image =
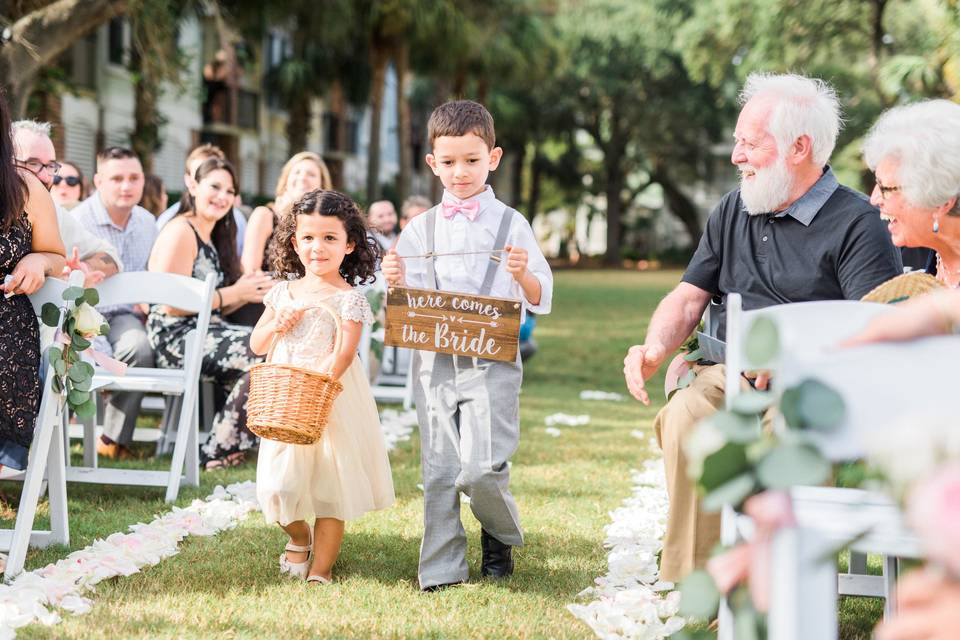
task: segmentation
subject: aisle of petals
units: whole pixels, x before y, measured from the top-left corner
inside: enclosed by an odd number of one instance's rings
[[[587,604],[569,604],[568,610],[592,629],[598,637],[607,640],[661,640],[684,628],[684,620],[677,615],[680,593],[672,590],[673,584],[658,581],[657,555],[662,547],[668,504],[662,459],[646,461],[642,471],[632,470],[633,492],[623,505],[611,513],[612,523],[606,526],[604,546],[609,549],[607,574],[595,580],[595,586],[586,589],[578,595],[579,599],[588,600]],[[656,451],[656,442],[650,447]]]
[[[212,494],[183,508],[176,507],[147,524],[139,523],[130,526],[128,533],[115,533],[40,569],[22,574],[9,584],[0,584],[0,640],[15,638],[16,629],[35,622],[50,626],[61,622],[61,611],[74,614],[88,613],[94,603],[87,597],[101,581],[120,576],[129,576],[179,553],[179,544],[188,536],[211,536],[234,527],[251,512],[258,510],[255,482],[247,481],[226,486],[217,486]],[[399,412],[387,409],[380,415],[388,451],[409,437],[416,423],[416,416],[414,411]]]

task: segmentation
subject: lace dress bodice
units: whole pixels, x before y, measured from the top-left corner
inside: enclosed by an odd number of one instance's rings
[[[276,310],[283,308],[307,308],[298,324],[278,339],[270,361],[290,364],[319,371],[323,370],[327,358],[332,354],[336,336],[336,324],[331,315],[322,309],[310,305],[322,304],[337,314],[341,321],[355,321],[369,324],[373,322],[373,315],[365,296],[355,289],[341,291],[316,302],[306,302],[293,298],[289,290],[289,282],[284,281],[274,286],[264,299],[266,305]]]

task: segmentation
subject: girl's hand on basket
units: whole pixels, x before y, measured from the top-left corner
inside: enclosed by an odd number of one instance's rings
[[[274,320],[274,331],[280,334],[284,334],[298,324],[304,313],[303,309],[282,308],[277,311]]]

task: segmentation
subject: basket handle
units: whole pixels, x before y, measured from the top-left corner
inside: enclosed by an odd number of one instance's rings
[[[332,352],[333,358],[326,374],[332,376],[335,361],[341,347],[343,334],[342,327],[342,323],[338,314],[328,305],[324,303],[313,303],[315,304],[306,305],[302,308],[304,312],[311,309],[320,309],[326,311],[334,320],[336,329],[334,346]],[[272,361],[272,357],[277,343],[281,335],[274,332],[266,358],[266,362]]]

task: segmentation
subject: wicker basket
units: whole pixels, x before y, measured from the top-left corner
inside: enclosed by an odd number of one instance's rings
[[[251,432],[262,438],[292,444],[308,445],[319,441],[326,426],[334,401],[343,388],[341,383],[332,377],[333,360],[327,373],[291,365],[271,362],[278,336],[274,336],[266,361],[250,368],[250,387],[247,403],[247,425]],[[317,305],[333,317],[336,323],[336,335],[333,354],[339,353],[342,340],[341,323],[337,314],[324,305]]]
[[[924,272],[909,272],[893,278],[877,286],[863,297],[863,301],[893,304],[945,287],[943,282]]]

